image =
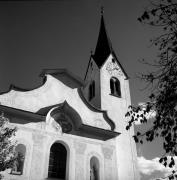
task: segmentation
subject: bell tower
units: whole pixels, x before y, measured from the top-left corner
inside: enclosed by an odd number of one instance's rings
[[[130,97],[128,76],[119,61],[112,47],[112,45],[107,33],[105,25],[103,13],[103,8],[101,12],[101,17],[100,28],[97,42],[96,47],[94,53],[91,53],[90,59],[88,65],[85,77],[86,86],[84,89],[84,93],[87,100],[94,106],[103,110],[112,111],[119,112],[121,114],[125,112],[125,108],[127,111],[127,106],[130,105]],[[113,119],[116,125],[118,121]]]
[[[127,131],[126,128],[127,121],[125,117],[128,107],[131,103],[130,95],[129,82],[129,78],[127,74],[121,64],[114,51],[106,30],[103,12],[103,9],[101,12],[101,19],[99,33],[95,51],[91,54],[86,73],[85,78],[86,85],[83,91],[85,96],[89,103],[98,108],[102,110],[106,110],[108,115],[115,124],[115,131],[119,132],[122,134],[115,138],[116,147],[118,175],[120,180],[139,180],[139,174],[137,166],[137,157],[136,146],[132,137],[134,133],[134,130]]]

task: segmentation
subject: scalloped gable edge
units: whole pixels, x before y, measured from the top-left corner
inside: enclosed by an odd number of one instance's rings
[[[63,88],[66,89],[70,90],[72,88],[70,88],[56,78],[51,75],[47,74],[49,75],[45,75],[45,82],[39,87],[32,90],[24,91],[17,91],[19,90],[13,87],[15,86],[11,86],[11,89],[7,92],[1,94],[0,97],[0,104],[10,107],[16,108],[19,109],[26,110],[30,112],[34,112],[38,111],[38,109],[49,106],[55,104],[61,100],[62,101],[63,96],[58,96],[57,95],[59,90],[61,91]],[[49,101],[51,102],[49,104],[46,100],[47,94],[46,89],[47,91],[48,87],[50,87],[57,88],[55,96],[53,96],[53,100]],[[31,105],[31,108],[27,108],[27,104],[31,103],[30,102],[29,97],[35,99],[35,96],[38,96],[38,100],[37,98],[36,101],[30,101],[34,104]],[[26,103],[25,104],[23,108],[18,102],[18,98],[19,99]],[[51,82],[53,85],[57,85],[55,86],[51,86]],[[47,92],[51,91],[52,93],[52,89]],[[58,97],[57,99],[55,98],[56,96]],[[45,94],[42,92],[46,92]],[[42,96],[43,94],[45,97]],[[40,105],[39,103],[40,101]]]
[[[36,87],[31,89],[27,89],[19,87],[13,84],[10,84],[10,85],[7,91],[4,91],[0,93],[0,95],[6,94],[10,92],[10,91],[25,92],[32,91],[38,89],[43,86],[46,82],[47,80],[46,76],[45,77],[44,76],[42,80],[42,84],[40,84],[40,85]]]
[[[13,84],[10,84],[10,85],[7,91],[0,92],[0,95],[6,94],[10,92],[12,90],[19,92],[24,92],[31,91],[37,89],[38,89],[44,85],[47,79],[46,76],[49,75],[50,75],[56,79],[57,79],[56,77],[52,76],[52,74],[56,74],[58,73],[62,74],[62,73],[66,74],[72,79],[78,83],[81,85],[79,86],[84,86],[85,84],[85,83],[81,78],[70,71],[69,70],[60,68],[61,69],[43,69],[41,73],[40,72],[39,77],[42,77],[42,84],[36,87],[31,89],[27,89],[19,87]]]

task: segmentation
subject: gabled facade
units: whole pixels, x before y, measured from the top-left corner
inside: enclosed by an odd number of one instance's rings
[[[114,52],[106,31],[103,14],[101,18],[100,30],[96,47],[94,54],[91,55],[84,82],[74,75],[66,70],[62,69],[46,69],[40,74],[44,79],[44,83],[41,87],[28,91],[17,88],[13,88],[8,92],[0,95],[0,110],[9,118],[12,125],[18,128],[15,138],[17,145],[16,150],[19,155],[23,157],[15,164],[13,169],[4,172],[5,180],[42,180],[46,179],[71,180],[139,180],[139,175],[137,167],[136,151],[136,147],[132,138],[133,130],[129,131],[125,130],[126,123],[125,114],[130,103],[130,97],[128,77],[117,58]]]

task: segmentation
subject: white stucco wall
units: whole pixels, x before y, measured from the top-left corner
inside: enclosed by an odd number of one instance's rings
[[[93,156],[98,159],[100,168],[99,173],[100,180],[117,180],[117,172],[115,168],[116,164],[116,148],[113,142],[105,142],[100,140],[96,140],[67,134],[63,134],[60,129],[56,129],[54,123],[47,124],[43,122],[42,126],[40,122],[35,124],[26,125],[22,125],[16,124],[18,130],[14,139],[18,142],[24,144],[26,147],[26,152],[24,168],[23,175],[12,175],[7,172],[5,174],[5,180],[41,180],[48,179],[48,170],[50,149],[53,143],[57,142],[63,144],[67,150],[67,161],[66,180],[90,180],[90,160]],[[48,128],[51,131],[47,131]]]

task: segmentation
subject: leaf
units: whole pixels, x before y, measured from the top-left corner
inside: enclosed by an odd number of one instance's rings
[[[159,161],[161,164],[163,162],[163,158],[160,158]]]
[[[165,161],[163,165],[166,167],[167,165],[167,161],[166,163]]]
[[[166,161],[167,161],[167,157],[164,157],[163,160]]]
[[[129,126],[126,126],[126,130],[129,130]]]
[[[139,20],[137,21],[142,22],[142,19],[140,18],[137,19]]]
[[[137,144],[139,141],[137,137],[138,136],[133,136],[134,139]]]
[[[154,17],[156,14],[157,9],[152,9],[151,12],[151,13]]]
[[[130,113],[128,111],[125,115],[125,117],[130,116]]]
[[[146,10],[143,15],[142,15],[144,19],[149,19],[150,18],[148,12]]]
[[[143,142],[144,141],[140,140],[140,144],[143,144]]]
[[[141,135],[141,134],[138,130],[137,135],[137,136]]]

